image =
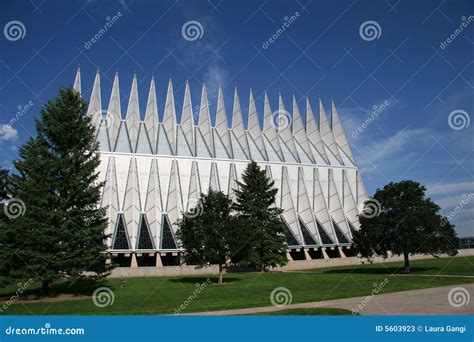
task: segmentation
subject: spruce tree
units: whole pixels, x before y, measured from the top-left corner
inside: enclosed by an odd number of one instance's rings
[[[219,268],[219,278],[218,283],[222,285],[223,277],[223,269],[230,258],[232,249],[231,243],[233,234],[231,212],[232,201],[222,192],[210,189],[208,194],[201,194],[199,201],[196,207],[191,209],[187,212],[183,213],[183,217],[178,223],[179,228],[178,232],[178,236],[183,246],[186,250],[185,259],[188,264],[194,264],[203,267],[209,266],[212,264],[217,264]]]
[[[233,259],[244,265],[248,265],[256,268],[262,271],[266,271],[270,267],[275,267],[287,264],[286,252],[287,248],[285,234],[285,226],[280,217],[282,209],[275,207],[275,201],[278,190],[274,186],[274,182],[267,177],[265,171],[258,166],[256,162],[252,161],[246,168],[242,176],[242,182],[238,182],[239,189],[235,189],[236,201],[234,208],[238,213],[238,225],[236,234],[241,241],[239,248],[233,254]]]
[[[36,121],[37,137],[27,142],[20,150],[20,157],[14,164],[18,173],[11,176],[12,196],[24,202],[25,208],[23,215],[9,220],[6,241],[9,257],[9,276],[15,278],[32,279],[42,281],[43,294],[50,294],[53,280],[66,276],[77,277],[87,271],[91,271],[100,276],[110,270],[106,263],[106,213],[104,208],[99,208],[100,195],[103,184],[99,182],[97,168],[100,162],[97,143],[95,141],[95,130],[89,117],[84,117],[87,105],[72,88],[61,89],[58,98],[54,101],[50,101],[40,110],[40,119]]]

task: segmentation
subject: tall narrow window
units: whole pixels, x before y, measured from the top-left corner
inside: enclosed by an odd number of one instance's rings
[[[123,214],[119,214],[118,217],[116,228],[114,236],[113,247],[114,250],[126,250],[130,249],[129,239],[126,228]]]

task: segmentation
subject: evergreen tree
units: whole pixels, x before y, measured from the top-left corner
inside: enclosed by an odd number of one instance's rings
[[[236,234],[241,241],[238,249],[233,252],[233,259],[244,265],[248,265],[256,268],[262,271],[266,271],[270,267],[274,267],[287,264],[286,252],[287,248],[285,234],[285,226],[280,217],[282,209],[275,207],[275,201],[278,190],[274,186],[274,182],[267,177],[265,171],[258,166],[256,162],[252,161],[246,168],[242,176],[242,182],[238,182],[239,189],[235,189],[236,201],[234,208],[238,213],[238,224]]]
[[[403,255],[405,272],[410,272],[409,255],[417,253],[434,255],[445,253],[452,255],[457,254],[458,242],[453,225],[444,217],[439,214],[440,207],[425,196],[426,188],[418,183],[410,180],[397,183],[390,182],[382,189],[378,189],[368,204],[366,210],[370,210],[370,215],[361,214],[359,218],[361,225],[361,229],[354,233],[354,241],[356,249],[365,257],[376,255],[387,257],[389,251],[396,255]],[[374,208],[377,212],[373,212]]]
[[[219,278],[218,283],[222,284],[224,267],[230,258],[232,249],[231,244],[232,229],[231,208],[232,202],[226,195],[219,191],[213,191],[211,188],[207,194],[201,194],[199,201],[196,207],[191,209],[187,212],[183,213],[183,217],[178,223],[179,229],[177,234],[183,246],[186,250],[185,259],[188,264],[196,264],[202,267],[209,266],[216,263],[219,267]]]
[[[85,271],[91,271],[100,276],[110,270],[106,263],[106,223],[105,208],[99,208],[100,195],[103,184],[98,182],[97,168],[100,162],[94,128],[89,117],[84,117],[86,104],[72,88],[60,90],[58,98],[54,102],[49,101],[41,110],[41,117],[36,122],[37,137],[28,141],[20,150],[20,159],[14,163],[18,173],[11,176],[12,190],[12,197],[19,199],[24,203],[25,209],[23,215],[10,219],[4,241],[7,245],[9,276],[13,278],[33,279],[41,281],[44,295],[50,293],[53,280],[66,276],[77,277]]]

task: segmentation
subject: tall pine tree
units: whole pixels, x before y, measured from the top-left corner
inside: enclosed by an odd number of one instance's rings
[[[76,277],[89,270],[99,275],[105,274],[109,269],[106,263],[106,223],[105,208],[99,208],[100,195],[103,184],[99,182],[97,168],[100,162],[97,143],[95,141],[95,130],[89,117],[84,117],[87,105],[72,88],[60,90],[58,98],[54,102],[49,101],[41,110],[41,117],[36,122],[37,137],[29,141],[20,149],[20,159],[14,163],[18,173],[11,176],[12,197],[20,199],[26,205],[23,215],[9,220],[5,240],[8,256],[8,275],[12,278],[34,279],[42,282],[43,294],[50,294],[53,280],[66,276]]]
[[[274,182],[267,177],[265,171],[258,166],[256,162],[252,161],[246,168],[242,176],[242,182],[238,182],[239,189],[235,189],[236,201],[234,208],[238,213],[238,228],[239,232],[235,235],[243,237],[239,249],[233,253],[234,259],[244,265],[248,265],[256,268],[262,271],[266,271],[270,267],[275,267],[287,264],[286,252],[287,248],[285,234],[285,226],[280,217],[282,209],[275,207],[275,201],[278,190],[274,186]]]

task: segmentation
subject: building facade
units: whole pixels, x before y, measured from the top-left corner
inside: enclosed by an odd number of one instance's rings
[[[222,191],[233,198],[237,183],[249,161],[254,160],[265,170],[278,189],[276,205],[284,210],[282,217],[287,229],[288,257],[292,259],[307,259],[343,257],[351,253],[352,231],[359,229],[358,215],[367,197],[356,163],[337,110],[332,102],[331,123],[320,100],[319,105],[319,126],[316,121],[312,105],[306,100],[304,122],[294,95],[290,113],[279,94],[278,110],[272,110],[267,94],[264,95],[263,115],[259,115],[255,99],[251,91],[248,104],[248,119],[245,125],[237,88],[234,92],[231,126],[227,121],[227,116],[222,89],[218,91],[217,102],[213,107],[209,104],[205,83],[202,88],[200,106],[192,107],[189,83],[185,84],[183,102],[176,102],[171,79],[168,85],[162,123],[158,118],[158,109],[154,79],[151,80],[145,111],[140,111],[137,79],[134,75],[126,110],[121,109],[119,75],[115,75],[108,106],[103,106],[101,99],[100,75],[97,71],[93,86],[87,114],[92,117],[101,151],[100,180],[105,182],[100,206],[108,207],[108,229],[110,250],[122,266],[162,266],[178,264],[182,251],[176,238],[177,222],[183,212],[196,207],[200,193],[212,188]],[[73,86],[81,93],[81,77],[79,69]],[[177,110],[181,110],[181,121],[177,122]],[[211,112],[215,119],[215,125],[211,125]]]

